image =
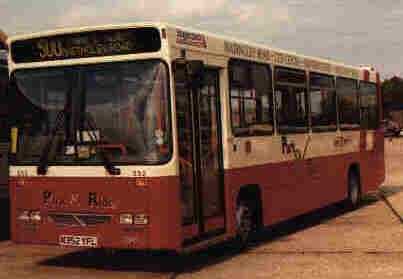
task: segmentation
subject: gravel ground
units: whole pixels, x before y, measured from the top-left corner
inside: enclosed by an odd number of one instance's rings
[[[254,242],[249,249],[241,253],[232,249],[228,243],[193,254],[182,257],[166,254],[147,254],[135,252],[119,252],[113,255],[108,255],[81,250],[56,247],[30,246],[17,246],[8,241],[0,242],[0,278],[20,279],[87,278],[106,278],[110,279],[133,278],[310,278],[394,278],[399,279],[403,278],[403,228],[400,215],[403,215],[403,172],[400,168],[403,157],[403,139],[386,141],[387,159],[387,179],[379,195],[367,196],[362,207],[352,212],[347,212],[339,205],[334,205],[300,217],[279,225],[260,235]]]

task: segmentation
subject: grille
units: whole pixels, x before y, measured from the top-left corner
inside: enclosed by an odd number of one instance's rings
[[[104,224],[109,224],[111,221],[112,217],[109,215],[105,215],[83,214],[76,214],[56,213],[52,213],[48,215],[56,225],[63,226],[82,226],[80,227],[94,226]]]

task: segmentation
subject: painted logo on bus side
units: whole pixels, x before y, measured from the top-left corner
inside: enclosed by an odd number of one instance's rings
[[[186,45],[192,46],[200,48],[207,48],[207,41],[205,36],[201,34],[189,32],[178,29],[176,31],[176,43]]]
[[[283,136],[282,139],[282,153],[285,155],[292,153],[297,160],[302,158],[302,154],[300,149],[297,148],[294,142],[289,142],[287,138],[288,137]]]
[[[309,135],[305,142],[304,149],[303,151],[297,147],[296,148],[296,144],[292,141],[289,141],[287,137],[282,135],[281,140],[282,154],[287,155],[292,153],[294,156],[295,160],[304,160],[309,147],[311,141],[311,137]]]
[[[44,191],[42,195],[43,203],[46,207],[55,208],[72,207],[77,207],[81,205],[80,202],[80,195],[77,193],[73,193],[69,195],[69,197],[58,195],[53,192],[49,191]]]
[[[112,199],[105,196],[101,194],[94,192],[90,192],[88,196],[88,206],[89,206],[93,208],[113,208],[113,203]]]

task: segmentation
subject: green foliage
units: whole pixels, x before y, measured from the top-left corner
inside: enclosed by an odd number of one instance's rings
[[[400,106],[403,107],[403,78],[397,77],[395,76],[389,79],[385,79],[382,84],[382,89],[384,102],[385,112],[389,112],[392,108]]]

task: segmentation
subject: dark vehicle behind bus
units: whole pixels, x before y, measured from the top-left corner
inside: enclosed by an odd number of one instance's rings
[[[401,133],[402,129],[402,127],[397,122],[390,120],[386,120],[385,131],[384,136],[387,137],[399,137]]]
[[[8,236],[9,232],[8,231],[9,216],[9,203],[8,180],[8,167],[9,131],[7,123],[8,108],[6,92],[7,90],[9,76],[8,72],[7,59],[7,51],[4,46],[0,50],[0,118],[0,228],[1,226],[0,234],[0,238],[3,239]]]

